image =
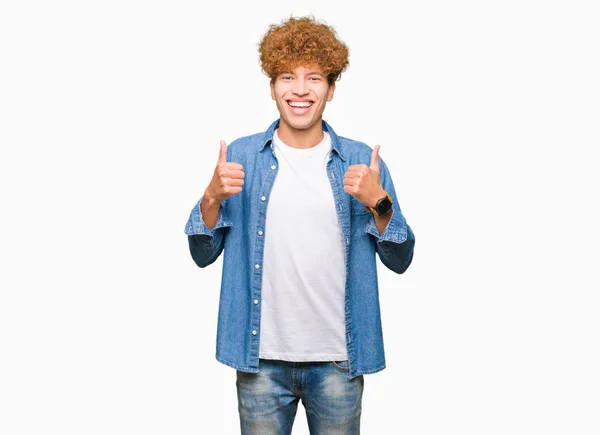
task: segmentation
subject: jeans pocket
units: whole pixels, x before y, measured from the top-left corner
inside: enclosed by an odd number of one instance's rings
[[[348,372],[349,370],[349,365],[348,360],[345,360],[341,361],[333,361],[331,362],[334,367],[337,367],[335,368],[344,372]]]

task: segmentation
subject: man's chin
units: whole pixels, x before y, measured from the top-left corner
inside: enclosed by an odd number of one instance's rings
[[[294,130],[309,130],[314,127],[314,125],[318,123],[312,120],[314,119],[307,120],[300,122],[299,122],[295,120],[285,119],[282,116],[281,120],[282,119],[288,127]]]

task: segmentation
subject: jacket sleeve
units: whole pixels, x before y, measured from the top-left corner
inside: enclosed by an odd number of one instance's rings
[[[408,225],[401,211],[392,180],[391,176],[386,165],[380,157],[380,179],[383,189],[389,194],[392,199],[392,215],[387,225],[384,230],[380,235],[375,223],[375,218],[373,215],[367,224],[366,231],[375,237],[376,241],[376,248],[380,259],[387,268],[399,274],[401,274],[407,270],[412,261],[415,241],[415,237],[412,230]]]
[[[188,236],[189,249],[194,262],[201,268],[205,267],[213,263],[219,256],[223,250],[226,228],[232,226],[232,223],[227,216],[226,211],[226,201],[221,203],[217,220],[215,227],[211,230],[206,226],[203,220],[200,206],[202,202],[202,197],[192,210],[184,231]]]

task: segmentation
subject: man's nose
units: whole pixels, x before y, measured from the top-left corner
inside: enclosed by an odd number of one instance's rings
[[[294,83],[293,92],[298,95],[304,95],[308,92],[308,88],[304,80],[296,80]]]

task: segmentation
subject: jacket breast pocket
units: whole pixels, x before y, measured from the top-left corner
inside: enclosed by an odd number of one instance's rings
[[[352,197],[351,204],[351,227],[352,229],[351,233],[353,238],[357,237],[366,236],[367,234],[365,230],[368,222],[371,218],[372,213],[368,210],[366,208],[364,204]]]

